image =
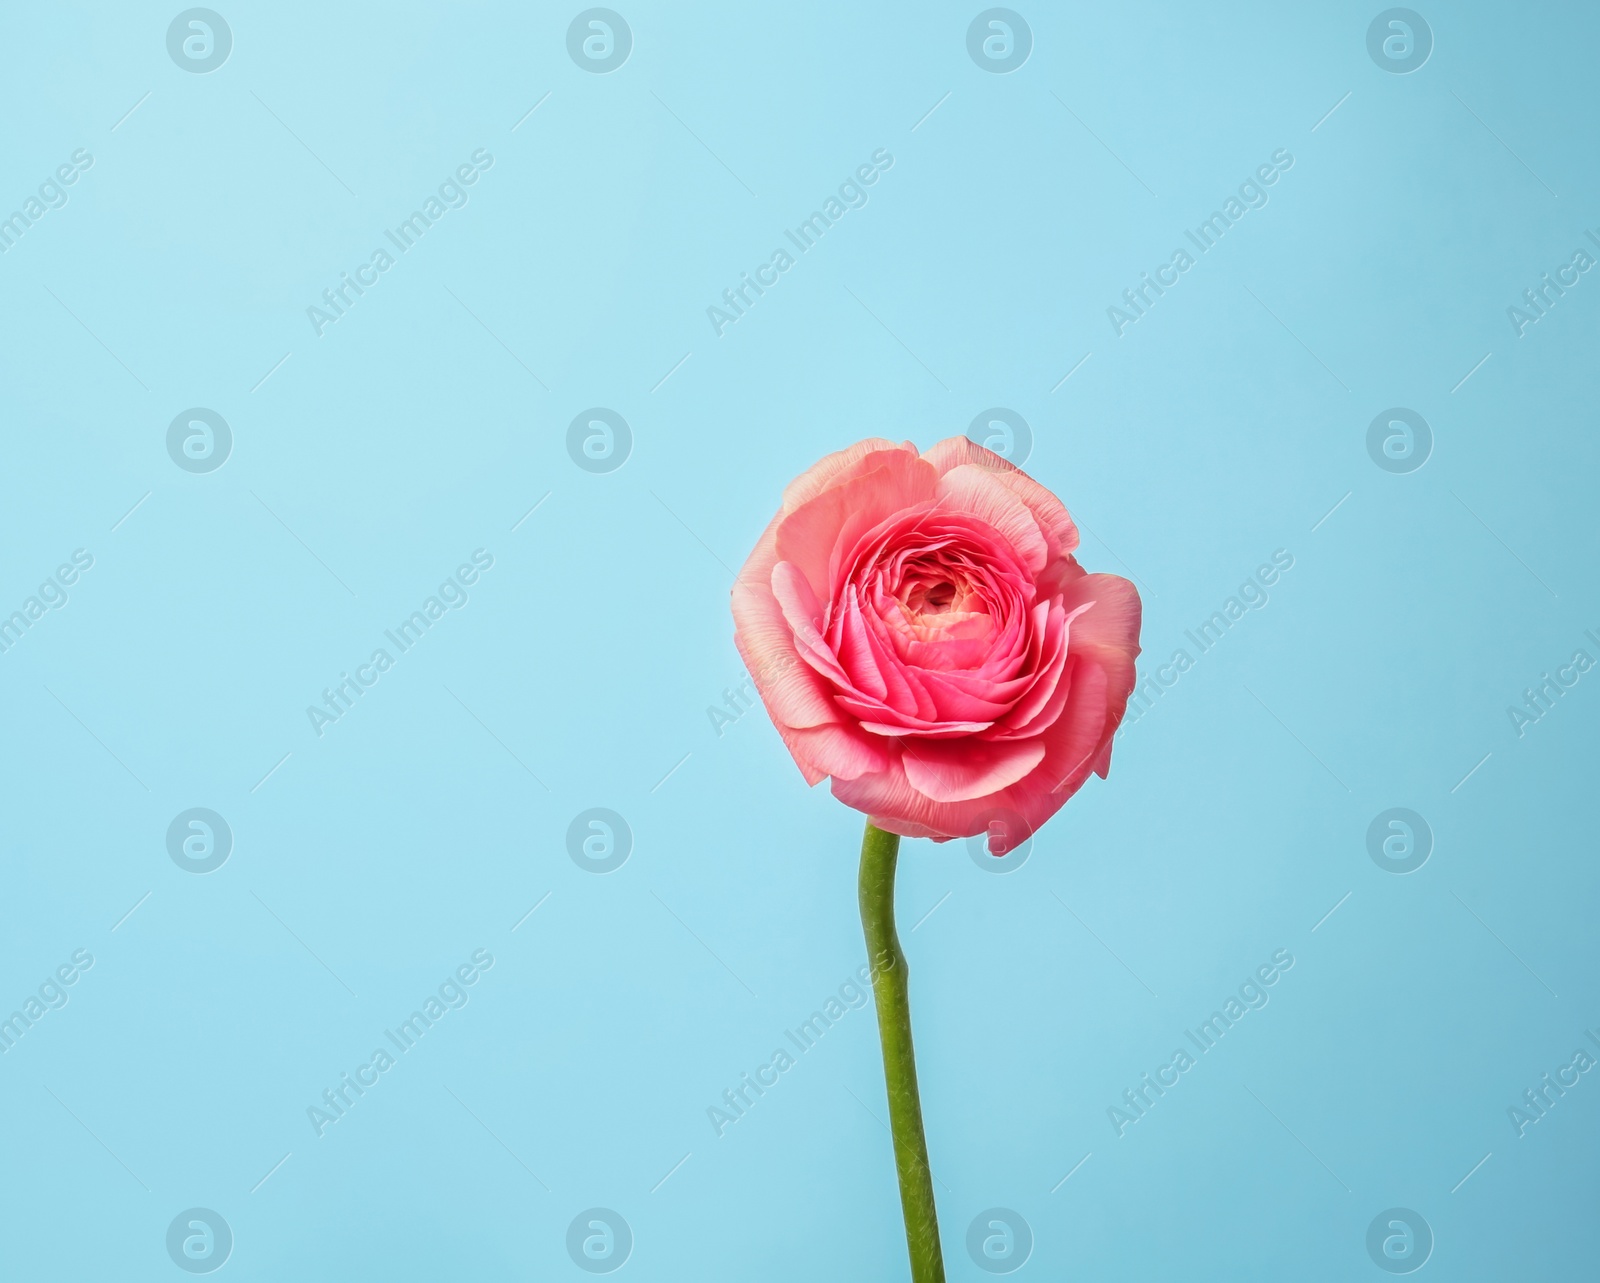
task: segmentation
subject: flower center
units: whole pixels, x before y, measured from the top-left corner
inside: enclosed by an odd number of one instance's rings
[[[895,595],[908,618],[917,622],[973,608],[971,587],[959,573],[948,567],[935,566],[912,569],[905,577]]]

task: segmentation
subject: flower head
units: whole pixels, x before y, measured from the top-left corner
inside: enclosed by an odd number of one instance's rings
[[[920,455],[913,445],[871,439],[826,457],[789,485],[782,506],[747,561],[732,592],[737,644],[778,731],[809,784],[831,776],[834,795],[892,833],[946,840],[988,831],[996,855],[1038,829],[1092,773],[1107,774],[1113,740],[1134,683],[1141,609],[1136,589],[1120,576],[1086,573],[1073,556],[1079,533],[1057,497],[999,455],[957,436]]]

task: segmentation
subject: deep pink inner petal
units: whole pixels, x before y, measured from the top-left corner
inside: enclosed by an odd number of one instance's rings
[[[1053,703],[1063,663],[1066,634],[1060,602],[1037,601],[1035,582],[1039,537],[1024,509],[1002,492],[999,499],[984,491],[983,496],[1016,530],[1004,533],[979,516],[932,501],[900,509],[853,538],[842,537],[830,555],[826,606],[811,593],[818,564],[813,555],[809,573],[780,561],[773,584],[794,629],[802,658],[835,684],[838,707],[874,734],[939,738],[990,732],[998,738],[1015,738],[1017,728]],[[1019,552],[1012,539],[1025,538],[1026,552]]]

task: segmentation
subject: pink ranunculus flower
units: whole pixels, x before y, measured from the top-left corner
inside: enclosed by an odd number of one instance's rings
[[[888,832],[943,841],[990,831],[990,852],[1001,854],[1038,829],[1093,773],[1107,775],[1114,737],[1134,683],[1142,605],[1132,584],[1119,576],[1087,573],[1073,556],[1079,532],[1058,498],[1003,458],[959,436],[919,454],[915,446],[871,438],[821,460],[792,483],[732,590],[737,646],[786,745],[810,785],[831,776],[834,795]]]

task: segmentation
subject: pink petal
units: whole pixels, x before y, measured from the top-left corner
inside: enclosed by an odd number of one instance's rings
[[[931,799],[941,802],[961,802],[989,796],[1015,783],[1030,773],[1046,756],[1046,746],[1039,741],[990,741],[969,739],[965,740],[923,741],[905,745],[902,766],[911,786]]]
[[[942,477],[956,468],[970,464],[986,469],[998,481],[1016,494],[1030,509],[1052,545],[1052,554],[1070,554],[1079,544],[1078,532],[1065,507],[1053,493],[1000,456],[961,435],[943,440],[928,450],[923,456]]]
[[[1047,785],[1051,795],[1064,801],[1081,786],[1093,769],[1107,725],[1108,685],[1106,668],[1092,661],[1075,658],[1071,670],[1072,696],[1061,718],[1042,736],[1050,746],[1049,774],[1039,782]]]
[[[775,720],[797,719],[801,725],[818,720],[836,720],[826,706],[826,689],[799,657],[792,630],[773,593],[770,583],[775,563],[775,535],[778,521],[775,517],[754,548],[732,589],[732,611],[735,622],[735,644]]]
[[[974,516],[1000,533],[1017,553],[1021,560],[1035,576],[1048,563],[1050,551],[1035,515],[1018,494],[1001,481],[996,474],[981,467],[968,464],[959,466],[945,473],[938,481],[937,494],[943,507]]]
[[[1093,609],[1075,618],[1071,644],[1075,647],[1095,647],[1118,651],[1132,658],[1140,653],[1139,641],[1142,607],[1137,591],[1128,580],[1115,575],[1096,573],[1083,575],[1072,582],[1064,593],[1064,604],[1070,613],[1085,603],[1094,602]]]
[[[782,736],[798,763],[808,763],[820,774],[813,780],[807,770],[808,781],[814,784],[823,776],[831,776],[836,780],[850,780],[889,769],[893,760],[889,753],[872,737],[854,728],[840,725],[788,730]]]
[[[1058,605],[1050,609],[1050,617],[1035,630],[1041,641],[1041,653],[1036,665],[1036,681],[1027,695],[1019,700],[998,730],[1006,737],[1023,737],[1036,734],[1057,721],[1070,694],[1071,687],[1065,676],[1074,634],[1073,621],[1091,608],[1092,603],[1084,603],[1069,614]]]
[[[827,601],[834,590],[829,568],[840,550],[852,548],[862,535],[887,518],[930,500],[936,480],[931,467],[910,451],[892,450],[872,453],[860,460],[850,474],[842,474],[817,494],[781,518],[777,532],[777,559],[797,565],[819,597]]]
[[[898,444],[881,438],[869,438],[826,456],[788,484],[783,493],[781,515],[787,515],[813,498],[830,485],[848,477],[860,462],[869,455],[882,451],[904,450],[916,455],[916,448],[909,443]]]

